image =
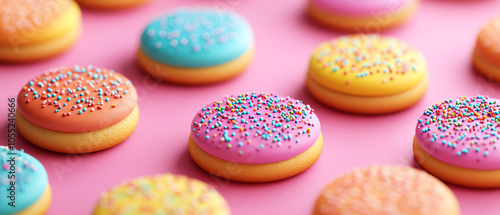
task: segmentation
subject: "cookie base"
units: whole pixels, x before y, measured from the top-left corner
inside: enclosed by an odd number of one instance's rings
[[[394,27],[402,23],[415,13],[419,4],[419,0],[413,0],[410,4],[393,14],[388,10],[381,14],[374,14],[370,16],[364,17],[344,15],[336,14],[319,7],[310,1],[309,2],[307,8],[307,12],[310,18],[320,24],[327,27],[348,31],[352,31],[360,33],[370,33]]]
[[[306,82],[306,87],[311,95],[316,99],[326,105],[339,110],[347,112],[363,114],[385,114],[400,111],[410,107],[419,101],[423,96],[427,88],[428,82],[427,73],[420,82],[414,87],[404,92],[397,94],[385,96],[369,97],[350,95],[337,92],[330,90],[316,83],[308,74]]]
[[[190,85],[197,85],[210,84],[224,81],[233,77],[241,73],[248,65],[251,61],[253,57],[255,49],[252,45],[248,50],[239,57],[232,61],[219,65],[209,67],[191,68],[187,68],[171,66],[160,63],[150,58],[140,49],[139,50],[137,56],[137,60],[141,68],[152,76],[171,83]]]
[[[62,132],[50,130],[40,127],[30,122],[26,119],[17,111],[16,114],[16,122],[18,126],[18,130],[25,139],[37,146],[48,150],[63,153],[69,153],[73,154],[80,153],[87,153],[99,151],[112,147],[122,142],[132,134],[138,122],[139,116],[139,109],[137,105],[132,112],[124,119],[116,124],[100,130],[85,132]]]
[[[265,164],[246,164],[230,162],[213,156],[207,153],[201,149],[190,135],[188,143],[189,152],[192,158],[197,165],[204,170],[213,175],[230,180],[244,182],[266,182],[275,181],[291,177],[304,171],[314,164],[319,157],[321,153],[323,145],[323,138],[321,133],[320,135],[314,144],[308,149],[302,153],[292,158],[277,162]]]
[[[76,0],[77,3],[81,5],[86,7],[98,9],[119,9],[128,8],[136,6],[147,3],[148,2],[152,0],[104,0],[106,1],[100,0]]]
[[[481,57],[477,50],[475,48],[473,55],[473,64],[476,69],[477,72],[489,81],[500,82],[500,67],[498,67],[490,63]]]
[[[52,193],[51,189],[50,184],[47,184],[47,185],[44,192],[38,199],[38,200],[31,205],[25,209],[15,214],[16,215],[25,215],[42,214],[46,214],[49,208],[51,201],[52,197]]]
[[[416,159],[424,169],[426,169],[430,173],[440,179],[444,181],[463,186],[477,188],[500,188],[500,170],[481,170],[469,169],[449,164],[437,159],[425,151],[420,145],[415,135],[414,137],[413,144],[413,149],[414,155]]]
[[[57,55],[61,53],[66,50],[76,42],[80,35],[81,31],[81,12],[77,4],[71,1],[71,5],[69,9],[70,17],[63,17],[66,18],[70,18],[76,20],[76,23],[70,26],[70,28],[61,35],[55,37],[48,41],[34,44],[22,45],[14,46],[16,45],[8,46],[0,46],[0,61],[18,63],[36,61],[46,59]],[[22,38],[25,40],[30,40],[28,39]]]

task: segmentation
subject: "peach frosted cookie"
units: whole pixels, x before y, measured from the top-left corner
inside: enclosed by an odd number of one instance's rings
[[[369,214],[378,215],[392,214],[411,215],[444,214],[442,215],[456,215],[460,214],[459,206],[456,198],[450,189],[443,183],[426,172],[408,167],[400,166],[372,166],[354,170],[337,178],[321,191],[314,208],[313,215]]]
[[[488,21],[489,22],[484,25],[480,31],[476,41],[476,45],[473,54],[473,63],[478,73],[485,77],[486,79],[497,82],[500,82],[500,17]]]
[[[428,79],[426,62],[423,55],[416,49],[394,38],[376,35],[368,35],[359,34],[344,36],[321,44],[313,53],[309,63],[306,86],[311,95],[319,101],[329,106],[343,111],[364,114],[382,114],[396,112],[407,108],[418,102],[427,89]]]

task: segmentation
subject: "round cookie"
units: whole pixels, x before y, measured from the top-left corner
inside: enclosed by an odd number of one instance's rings
[[[191,133],[189,139],[189,151],[196,164],[209,173],[230,180],[248,182],[264,182],[280,180],[299,174],[309,168],[318,158],[322,151],[323,139],[319,120],[311,107],[298,100],[287,97],[281,97],[273,94],[257,93],[244,93],[239,95],[229,96],[204,106],[195,116],[191,124]]]
[[[354,170],[337,178],[322,190],[317,200],[312,215],[361,214],[390,214],[413,215],[442,214],[453,215],[461,214],[457,199],[449,188],[440,181],[423,171],[403,166],[372,166]]]
[[[478,73],[485,77],[488,80],[496,82],[500,82],[500,17],[491,20],[483,26],[478,35],[475,48],[473,54],[473,63]]]
[[[247,21],[238,14],[228,11],[219,11],[209,8],[203,9],[180,9],[157,18],[146,27],[141,38],[141,44],[137,56],[138,63],[145,71],[155,77],[171,83],[194,85],[207,84],[219,82],[232,78],[242,72],[252,60],[254,53],[253,31]]]
[[[128,8],[136,6],[147,3],[148,2],[152,0],[77,0],[75,1],[79,4],[83,6],[88,7],[99,9],[119,9]]]
[[[413,144],[414,155],[423,168],[442,180],[463,186],[479,188],[500,188],[500,153],[497,147],[500,137],[498,131],[500,116],[500,100],[481,96],[475,97],[461,97],[455,100],[450,99],[439,102],[429,107],[419,118],[416,126]]]
[[[128,214],[199,214],[222,215],[229,215],[230,211],[226,201],[212,186],[198,180],[178,175],[165,174],[146,177],[142,177],[131,180],[114,187],[102,195],[93,213],[95,215]]]
[[[18,107],[16,117],[19,132],[30,142],[42,148],[63,153],[85,153],[99,151],[117,145],[129,137],[136,127],[139,116],[139,109],[137,103],[137,93],[131,81],[122,75],[114,72],[113,70],[103,69],[91,66],[83,67],[76,66],[72,68],[65,67],[50,69],[42,75],[31,80],[22,88],[17,97]]]
[[[379,0],[375,1],[371,0],[309,0],[308,2],[307,11],[310,18],[320,24],[332,28],[349,31],[354,31],[360,33],[376,32],[399,25],[405,21],[415,13],[418,8],[419,0]]]
[[[44,214],[48,211],[51,201],[52,194],[48,179],[47,172],[41,163],[33,157],[22,150],[19,151],[15,149],[4,146],[0,146],[0,214],[14,214],[19,215]]]
[[[418,102],[425,92],[428,84],[427,66],[423,55],[416,49],[394,38],[376,35],[357,34],[341,37],[321,44],[313,53],[309,63],[306,86],[311,95],[319,101],[333,108],[348,112],[366,114],[384,114],[399,111],[407,108]]]
[[[34,61],[48,58],[56,55],[68,49],[78,38],[81,31],[81,12],[79,7],[74,1],[68,0],[46,0],[42,1],[32,0],[18,0],[14,1],[8,0],[0,0],[0,61],[11,62],[23,62]]]

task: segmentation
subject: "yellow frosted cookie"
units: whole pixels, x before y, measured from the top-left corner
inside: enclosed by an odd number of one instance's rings
[[[226,201],[213,187],[198,180],[178,175],[165,174],[146,177],[142,177],[131,180],[114,187],[102,195],[93,213],[95,215],[130,214],[180,214],[178,215],[191,214],[224,215],[229,215],[230,211]]]
[[[321,44],[314,52],[310,60],[306,83],[307,88],[311,95],[324,104],[343,111],[364,114],[384,114],[399,111],[409,107],[421,99],[427,87],[428,79],[426,62],[423,55],[416,49],[394,38],[375,35],[356,34],[342,37]]]
[[[0,0],[0,61],[15,62],[22,62],[39,60],[51,57],[60,53],[67,49],[76,41],[80,34],[81,30],[81,12],[79,7],[74,1],[68,0],[47,0],[43,1],[29,0],[18,0],[14,1],[4,0]]]

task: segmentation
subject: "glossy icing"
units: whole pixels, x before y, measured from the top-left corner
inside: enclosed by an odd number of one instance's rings
[[[48,183],[48,177],[45,169],[40,162],[22,150],[21,151],[15,150],[11,151],[7,146],[0,146],[0,165],[1,163],[0,172],[0,214],[13,214],[23,210],[37,201],[43,194]],[[8,197],[11,193],[6,189],[11,189],[11,181],[15,182],[15,207],[12,207],[7,204],[12,201]],[[10,163],[11,157],[15,157],[15,174],[10,173],[11,164]],[[16,176],[10,179],[9,178],[10,174]],[[13,153],[17,155],[8,154],[10,153]]]
[[[319,120],[311,107],[298,100],[273,94],[257,93],[246,93],[237,95],[227,96],[203,107],[195,116],[191,124],[191,135],[199,147],[212,156],[228,161],[249,164],[260,164],[277,162],[291,158],[300,154],[312,146],[320,136],[321,128]]]
[[[122,75],[110,70],[89,66],[83,67],[75,66],[71,68],[63,67],[48,70],[42,75],[29,81],[23,88],[18,95],[18,110],[27,120],[36,125],[53,131],[70,132],[83,132],[99,130],[115,124],[127,117],[137,105],[137,93],[131,81]]]
[[[481,29],[477,38],[476,46],[476,50],[480,56],[491,64],[496,65],[494,66],[500,67],[500,16],[487,22]]]
[[[376,35],[355,34],[341,37],[321,44],[313,53],[309,64],[309,74],[312,79],[324,87],[334,91],[350,95],[363,96],[383,96],[396,94],[407,91],[415,86],[424,78],[427,71],[425,59],[419,51],[412,47],[394,38]]]
[[[106,214],[203,214],[228,215],[229,212],[227,204],[223,197],[213,187],[198,180],[189,178],[185,176],[179,176],[168,174],[158,175],[148,177],[143,177],[124,182],[108,191],[103,194],[94,213],[95,215]]]
[[[141,49],[150,58],[160,63],[172,66],[193,68],[213,66],[225,63],[233,60],[237,58],[247,51],[253,44],[253,35],[251,27],[245,19],[237,14],[229,11],[204,8],[206,9],[180,9],[162,16],[151,22],[142,33],[141,42]]]
[[[495,170],[500,169],[500,153],[497,147],[500,137],[498,133],[500,114],[500,101],[496,99],[480,96],[474,97],[461,97],[455,100],[450,99],[440,102],[430,107],[419,117],[415,132],[419,144],[425,151],[437,159],[455,166],[466,168],[484,170]]]
[[[333,13],[348,15],[363,16],[375,16],[380,14],[384,14],[397,13],[403,8],[409,5],[413,0],[309,0],[314,4],[320,7]]]

